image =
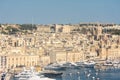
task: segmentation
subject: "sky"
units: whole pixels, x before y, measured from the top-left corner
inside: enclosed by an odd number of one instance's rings
[[[113,23],[120,24],[120,0],[0,0],[0,23],[4,23],[21,24],[31,23],[34,24],[67,24],[72,23],[70,24],[83,23],[93,22],[106,23]]]

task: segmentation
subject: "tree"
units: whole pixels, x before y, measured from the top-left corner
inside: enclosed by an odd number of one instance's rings
[[[9,26],[4,30],[6,30],[10,31],[12,28],[13,27]]]
[[[19,31],[17,28],[14,28],[10,26],[9,26],[4,30],[8,30],[9,35],[10,34],[14,34]]]
[[[23,30],[30,30],[37,29],[36,25],[28,24],[22,24],[21,26],[20,24],[20,29]]]

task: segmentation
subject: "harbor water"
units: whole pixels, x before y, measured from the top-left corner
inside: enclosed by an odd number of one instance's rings
[[[54,79],[59,80],[120,80],[120,69],[113,69],[101,70],[90,68],[82,68],[78,69],[65,69],[67,70],[63,71],[63,74],[61,76],[53,77]],[[10,80],[18,80],[14,78],[13,78]]]
[[[87,68],[80,68],[82,69],[77,70],[79,69],[75,70],[68,70],[62,75],[62,79],[60,80],[120,80],[120,69],[116,69],[102,70],[98,70]]]

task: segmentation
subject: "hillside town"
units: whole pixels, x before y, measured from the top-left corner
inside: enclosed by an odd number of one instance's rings
[[[82,23],[80,24],[55,24],[43,25],[35,24],[36,28],[32,26],[30,30],[25,30],[25,29],[21,31],[19,30],[21,29],[19,24],[1,24],[0,27],[1,34],[0,35],[0,67],[1,71],[5,70],[9,70],[19,68],[24,66],[26,67],[30,67],[32,66],[37,67],[41,67],[41,68],[51,63],[71,62],[75,62],[89,60],[98,60],[107,61],[105,60],[114,61],[119,61],[120,59],[120,36],[119,32],[117,33],[116,31],[120,31],[120,25],[114,24],[86,23]],[[17,31],[16,33],[11,33],[14,32]],[[115,30],[114,31],[114,32],[111,31]]]

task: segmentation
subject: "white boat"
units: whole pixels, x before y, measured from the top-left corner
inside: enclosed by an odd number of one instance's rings
[[[82,61],[83,62],[79,61],[81,62],[76,62],[77,66],[79,67],[83,67],[84,66],[84,62]]]
[[[28,80],[55,80],[57,79],[53,79],[45,77],[35,76],[30,77]]]
[[[40,76],[32,74],[33,75],[26,80],[41,80]]]
[[[31,67],[31,70],[26,70],[24,67],[24,70],[18,74],[14,76],[16,77],[14,78],[18,78],[18,80],[27,80],[32,77],[35,76],[37,76],[37,74]]]
[[[18,74],[14,76],[20,79],[18,80],[24,80],[25,77],[25,79],[31,77],[31,73],[30,70],[26,70],[21,72]]]
[[[57,63],[53,63],[51,64],[50,64],[44,67],[45,70],[64,70],[64,66],[63,68],[62,64]]]
[[[66,68],[76,68],[77,66],[77,64],[76,63],[68,62],[67,62],[61,65],[63,66],[61,67]]]
[[[104,64],[102,65],[107,66],[113,66],[112,62],[108,60],[109,61],[104,62]]]
[[[43,75],[38,76],[33,74],[29,79],[26,80],[57,80],[55,79],[48,78]]]
[[[32,70],[26,70],[24,67],[24,70],[17,75],[14,76],[17,78],[19,79],[17,80],[56,80],[54,79],[49,78],[42,76],[44,75],[39,76],[41,75],[37,75],[39,74],[33,70],[33,68],[30,69]]]
[[[84,67],[89,68],[94,68],[94,65],[97,64],[93,61],[86,61],[82,64],[84,64]]]

